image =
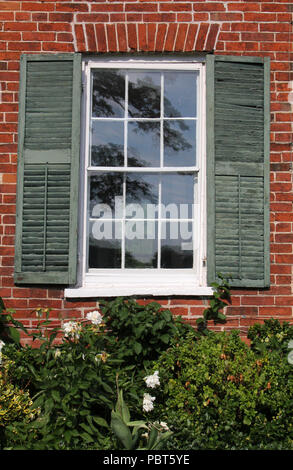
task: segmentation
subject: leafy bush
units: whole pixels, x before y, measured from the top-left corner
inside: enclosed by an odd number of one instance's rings
[[[264,321],[262,325],[257,323],[250,327],[248,333],[248,337],[251,341],[251,349],[261,354],[267,351],[277,351],[286,355],[288,354],[288,344],[290,340],[293,340],[293,326],[286,322],[282,324],[276,319],[269,319]]]
[[[15,354],[15,363],[12,369],[14,380],[28,387],[34,395],[34,405],[40,408],[41,412],[37,419],[29,423],[19,423],[11,427],[7,431],[9,443],[13,448],[36,449],[62,449],[97,448],[104,448],[110,445],[108,420],[115,401],[115,389],[116,371],[119,367],[120,362],[110,357],[101,348],[100,333],[95,325],[84,325],[77,336],[66,338],[57,348],[45,342],[38,349],[27,346],[14,352],[11,345],[4,349],[9,354]]]
[[[197,340],[193,337],[178,342],[161,355],[155,366],[159,371],[164,387],[160,400],[161,405],[158,413],[164,413],[170,427],[174,434],[170,448],[197,449],[293,449],[293,381],[292,368],[284,357],[277,352],[267,352],[261,357],[240,340],[237,330],[230,333],[210,333]]]
[[[10,371],[13,361],[8,360],[4,355],[1,360],[0,371],[0,449],[6,444],[5,428],[15,422],[22,421],[27,424],[37,415],[37,410],[32,409],[33,403],[28,393],[11,383],[10,376]]]
[[[88,313],[88,322],[66,321],[63,326],[63,340],[58,347],[53,345],[53,341],[60,331],[56,328],[51,328],[48,309],[36,311],[39,319],[37,332],[30,334],[12,315],[8,318],[18,330],[22,330],[41,343],[40,347],[5,345],[5,353],[14,358],[14,363],[11,369],[14,383],[29,390],[33,398],[35,406],[40,408],[41,414],[30,423],[19,422],[7,428],[6,434],[10,447],[24,449],[68,449],[93,448],[97,449],[114,448],[117,443],[110,426],[111,412],[114,408],[117,373],[119,377],[119,386],[125,390],[125,395],[135,419],[141,415],[142,381],[146,371],[143,367],[151,364],[152,358],[158,358],[159,354],[170,345],[172,339],[191,329],[178,319],[174,319],[169,311],[160,312],[161,306],[155,303],[144,307],[139,305],[133,300],[118,299],[104,306],[103,319],[98,311]],[[20,336],[10,328],[17,344]]]
[[[108,330],[107,337],[107,350],[129,365],[133,365],[138,370],[149,367],[154,359],[157,359],[161,353],[171,344],[171,340],[186,335],[188,331],[193,331],[192,327],[184,323],[180,317],[174,318],[169,309],[163,309],[159,303],[152,302],[147,305],[141,305],[132,299],[118,298],[112,301],[104,303],[104,307],[102,309],[103,319]]]

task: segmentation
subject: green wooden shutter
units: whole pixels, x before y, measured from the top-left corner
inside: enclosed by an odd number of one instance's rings
[[[207,250],[208,284],[215,280],[217,272],[234,277],[231,286],[260,288],[269,286],[269,179],[269,58],[208,56],[207,61],[207,202],[208,223]]]
[[[51,54],[49,55],[25,55],[21,57],[20,79],[18,151],[18,165],[16,227],[15,282],[30,284],[71,284],[76,282],[77,252],[77,223],[79,168],[80,104],[81,94],[81,54]]]

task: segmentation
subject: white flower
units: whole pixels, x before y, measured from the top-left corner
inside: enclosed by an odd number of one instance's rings
[[[168,431],[169,429],[169,428],[166,422],[162,422],[162,420],[159,424],[159,426],[161,426],[164,430]]]
[[[95,325],[97,325],[101,324],[103,320],[102,321],[102,316],[98,310],[91,312],[87,313],[86,318],[90,321]]]
[[[156,371],[155,371],[153,375],[146,376],[144,379],[146,383],[147,387],[151,388],[155,388],[155,387],[160,385],[160,382],[158,374],[160,372]]]
[[[57,358],[61,356],[61,352],[60,349],[57,348],[55,351],[54,356],[54,358]]]
[[[153,402],[155,399],[156,398],[147,393],[145,393],[143,399],[143,409],[146,413],[147,412],[151,411],[154,407]]]
[[[65,334],[65,337],[72,337],[77,339],[79,338],[79,334],[81,330],[81,324],[80,326],[77,322],[71,321],[65,323],[64,324],[62,328]]]

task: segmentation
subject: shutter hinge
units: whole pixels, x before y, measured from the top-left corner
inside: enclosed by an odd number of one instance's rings
[[[202,259],[202,264],[204,268],[206,265],[207,260],[206,257]]]

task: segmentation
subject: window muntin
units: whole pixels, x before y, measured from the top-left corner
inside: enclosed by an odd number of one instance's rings
[[[92,63],[87,69],[88,91],[87,107],[88,117],[86,129],[86,179],[85,188],[87,204],[85,239],[84,245],[85,251],[84,274],[86,281],[101,273],[120,272],[150,275],[161,272],[174,273],[178,270],[183,273],[192,273],[199,280],[202,256],[203,240],[201,194],[203,186],[201,179],[202,142],[201,137],[203,120],[201,86],[202,88],[201,64],[157,64],[147,65],[121,63],[110,67],[107,63]]]

